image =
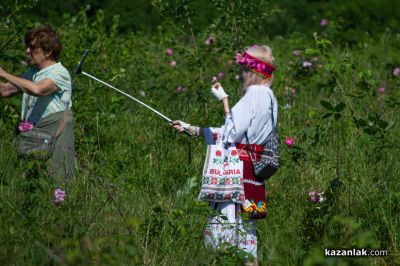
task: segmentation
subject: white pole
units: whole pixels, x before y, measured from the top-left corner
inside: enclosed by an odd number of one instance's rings
[[[133,100],[151,110],[163,118],[168,121],[168,123],[172,124],[172,120],[161,113],[153,108],[142,102],[130,95],[122,91],[107,83],[87,73],[83,71],[81,73],[88,77],[93,79],[115,90],[129,98]]]

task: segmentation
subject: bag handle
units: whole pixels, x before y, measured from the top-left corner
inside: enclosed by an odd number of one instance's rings
[[[54,136],[55,139],[57,139],[62,133],[64,131],[67,120],[67,116],[68,117],[70,112],[69,107],[70,100],[69,102],[65,104],[65,108],[62,119],[61,120],[58,127],[56,132]]]
[[[272,129],[270,133],[271,134],[273,130],[276,130],[276,126],[278,125],[275,125],[274,116],[274,103],[273,98],[269,92],[267,90],[268,95],[270,96],[271,102],[271,115],[272,125]],[[245,132],[245,136],[247,141],[247,144],[250,145],[250,143],[248,139],[247,132]]]
[[[267,90],[268,95],[270,96],[271,102],[271,112],[272,126],[272,130],[275,130],[276,127],[274,119],[274,103],[273,98],[269,92]]]
[[[251,148],[247,134],[247,132],[245,132],[246,142],[247,140],[247,146],[250,148],[246,149],[250,158],[252,162],[253,165],[254,161],[256,161],[256,154],[253,159],[252,152],[252,148]]]
[[[270,134],[275,130],[277,125],[274,125],[274,103],[273,98],[267,89],[268,96],[269,94],[271,101],[271,115],[272,125],[272,129],[270,133]],[[245,135],[248,147],[249,147],[248,152],[249,155],[252,162],[256,160],[256,155],[254,156],[254,160],[252,154],[251,154],[253,151],[250,145],[249,138],[248,140],[247,132],[245,132]]]

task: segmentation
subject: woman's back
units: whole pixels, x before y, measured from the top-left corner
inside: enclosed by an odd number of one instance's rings
[[[250,143],[259,144],[263,144],[277,122],[278,105],[272,90],[266,85],[253,85],[248,87],[246,93],[232,109],[232,122],[228,122],[226,135],[228,138],[229,142],[247,143],[245,135],[246,132]]]

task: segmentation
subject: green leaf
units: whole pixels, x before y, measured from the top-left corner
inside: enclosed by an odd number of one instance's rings
[[[343,116],[339,113],[335,113],[334,116],[335,120],[338,120]]]
[[[363,128],[368,126],[368,122],[366,120],[362,119],[360,119],[354,118],[354,123],[356,124],[357,128]]]
[[[319,55],[319,51],[316,49],[312,48],[308,48],[305,50],[305,54],[309,56]]]
[[[114,103],[118,103],[124,100],[124,98],[120,96],[114,95],[111,97],[111,102]]]
[[[368,80],[372,78],[372,74],[371,70],[367,70],[366,72],[365,70],[360,72],[359,71],[358,75],[361,80]]]
[[[388,98],[385,102],[389,105],[388,106],[392,108],[399,106],[400,106],[400,100],[394,97],[392,97]]]
[[[384,129],[387,131],[391,130],[394,126],[394,122],[390,122],[386,128]]]
[[[371,86],[369,82],[367,80],[364,80],[360,81],[358,85],[359,85],[360,89],[361,89],[365,92],[369,92],[371,90]]]
[[[379,128],[382,129],[386,129],[389,125],[389,123],[383,120],[381,120],[379,119],[376,123]]]
[[[328,113],[324,113],[322,116],[323,119],[328,118],[334,114],[330,112]]]
[[[359,93],[349,93],[345,95],[351,97],[353,98],[357,98],[360,99],[366,96],[367,94],[367,93],[363,91]]]
[[[330,111],[334,111],[335,110],[333,106],[328,101],[322,100],[321,99],[320,103],[324,108]]]
[[[365,128],[363,129],[365,133],[372,135],[375,135],[378,131],[378,129],[374,127],[367,127],[369,128]]]
[[[345,104],[342,102],[341,102],[335,106],[335,110],[336,112],[340,112],[345,108]]]

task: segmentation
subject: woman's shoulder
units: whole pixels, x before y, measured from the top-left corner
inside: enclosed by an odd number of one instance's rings
[[[56,64],[52,65],[52,66],[49,70],[50,75],[54,76],[54,78],[63,80],[70,81],[71,79],[69,71],[65,68],[61,62],[57,62]]]
[[[261,84],[257,84],[259,85],[251,85],[247,88],[246,93],[257,94],[272,94],[273,96],[273,92],[272,90],[269,86]]]
[[[69,75],[69,71],[64,66],[61,62],[57,62],[57,63],[52,66],[54,66],[52,70],[55,71],[56,71],[60,73],[64,73],[62,74],[68,73]]]

